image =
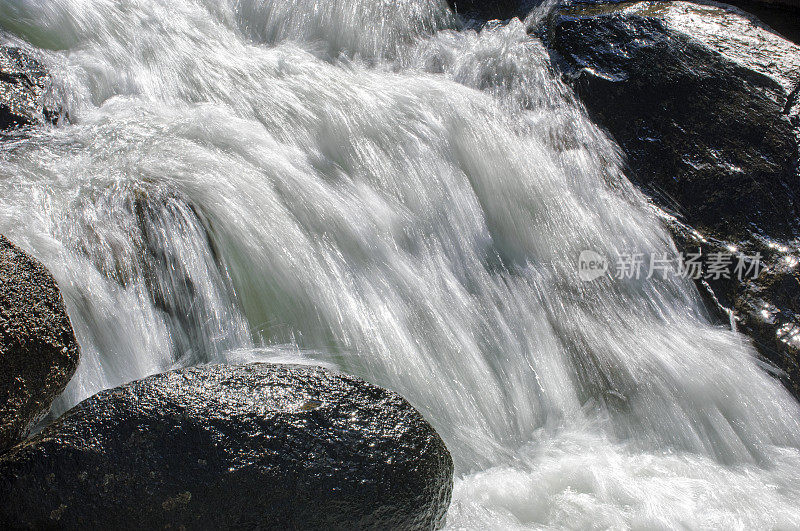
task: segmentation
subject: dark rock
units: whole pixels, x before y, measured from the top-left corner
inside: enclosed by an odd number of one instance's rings
[[[47,413],[54,398],[62,391],[77,368],[79,349],[59,290],[54,279],[43,265],[0,236],[0,358],[4,366],[0,374],[0,452],[22,439],[33,425]]]
[[[699,287],[719,306],[732,311],[740,329],[751,336],[762,355],[787,373],[786,384],[800,397],[799,348],[800,282],[796,268],[800,253],[797,248],[800,177],[799,125],[800,49],[740,11],[720,6],[667,1],[565,6],[552,13],[541,35],[592,117],[614,137],[627,155],[630,177],[664,209],[678,218],[672,229],[681,251],[736,252],[752,257],[761,252],[761,263],[766,267],[757,278],[700,280]]]
[[[731,4],[737,5],[741,3],[746,2],[758,5],[765,6],[780,7],[785,9],[796,10],[800,10],[800,0],[736,0]]]
[[[414,408],[398,395],[355,378],[314,367],[257,364],[242,366],[208,366],[170,372],[101,393],[79,404],[46,430],[0,458],[0,527],[178,528],[195,529],[222,528],[348,529],[353,528],[430,529],[441,525],[451,496],[453,463],[443,441]]]
[[[796,43],[800,43],[800,0],[729,0],[725,3],[733,5],[756,17],[784,37]]]
[[[747,236],[754,230],[763,230],[775,237],[788,237],[797,234],[798,152],[798,131],[791,118],[798,114],[796,91],[800,77],[800,48],[733,12],[716,7],[676,2],[640,2],[620,4],[565,8],[553,15],[546,38],[592,117],[609,131],[627,153],[633,179],[650,190],[663,206],[682,215],[694,228],[714,234]]]
[[[800,316],[797,310],[800,306],[800,272],[797,267],[800,254],[797,244],[791,247],[764,239],[755,238],[735,244],[703,235],[675,220],[670,226],[677,245],[685,253],[700,253],[703,277],[697,280],[698,287],[709,308],[715,312],[721,323],[729,323],[732,316],[737,330],[748,335],[761,355],[778,370],[771,370],[795,396],[800,397]],[[748,271],[742,275],[735,274],[732,266],[730,275],[719,277],[710,273],[708,267],[713,253],[722,253],[730,256],[735,265],[742,256],[751,264],[756,263],[751,258],[758,257],[759,271]]]
[[[54,123],[58,121],[60,111],[53,101],[51,78],[42,65],[22,50],[14,47],[0,46],[0,131],[4,131],[22,126],[47,122]]]
[[[538,0],[455,0],[448,0],[448,4],[454,12],[467,18],[483,20],[506,20],[515,17],[524,17],[529,12],[532,6],[542,2]]]
[[[758,0],[757,3],[766,5],[781,6],[787,7],[795,9],[800,9],[800,0]]]

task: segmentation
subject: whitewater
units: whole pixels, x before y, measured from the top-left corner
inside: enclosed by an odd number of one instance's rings
[[[26,47],[50,69],[69,121],[11,137],[0,143],[0,232],[45,263],[60,284],[82,351],[81,367],[51,413],[51,418],[98,391],[172,368],[208,363],[266,361],[317,364],[350,373],[403,394],[435,426],[454,456],[457,480],[446,526],[453,529],[596,528],[638,529],[679,528],[800,528],[800,406],[760,365],[747,338],[711,321],[691,280],[675,275],[581,281],[576,260],[585,249],[609,256],[632,252],[677,254],[661,215],[628,181],[618,147],[590,122],[552,67],[543,45],[529,33],[545,13],[475,29],[458,20],[441,0],[5,0],[0,5],[0,41]]]

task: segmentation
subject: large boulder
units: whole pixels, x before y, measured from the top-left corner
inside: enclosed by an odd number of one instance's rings
[[[0,364],[0,452],[22,439],[31,427],[47,413],[54,398],[64,389],[77,367],[79,356],[79,349],[59,290],[54,279],[42,264],[15,246],[4,237],[0,235]]]
[[[18,47],[0,46],[0,132],[28,125],[47,122],[54,123],[58,120],[60,111],[54,103],[51,77],[40,63]]]
[[[0,527],[155,528],[430,529],[441,525],[451,497],[453,464],[443,441],[421,415],[400,396],[355,378],[314,367],[256,364],[240,366],[210,366],[180,370],[151,377],[89,398],[31,440],[0,457]]]
[[[741,330],[750,334],[762,354],[790,376],[783,381],[800,397],[800,278],[797,271],[800,201],[800,116],[800,47],[776,34],[751,16],[725,6],[668,1],[563,6],[552,12],[541,33],[553,57],[594,120],[608,130],[627,155],[630,177],[664,209],[676,217],[671,227],[682,252],[732,252],[754,257],[760,252],[763,269],[757,277],[698,279],[699,286],[724,319],[731,310]]]
[[[546,38],[593,119],[608,130],[627,153],[633,179],[650,190],[665,206],[681,214],[694,228],[722,235],[746,237],[756,228],[774,236],[791,237],[798,231],[798,116],[797,92],[800,70],[800,48],[739,14],[719,7],[679,2],[638,2],[562,8],[552,16]]]

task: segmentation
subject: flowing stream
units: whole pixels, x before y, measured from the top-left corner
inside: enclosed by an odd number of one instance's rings
[[[587,248],[602,254],[676,252],[659,216],[624,176],[618,148],[591,124],[552,69],[542,44],[526,31],[543,13],[477,31],[462,27],[441,0],[1,0],[0,40],[31,48],[52,71],[71,121],[0,142],[0,231],[49,266],[61,286],[83,353],[78,373],[54,408],[54,416],[102,389],[176,367],[217,362],[273,361],[323,364],[400,392],[421,411],[445,439],[457,465],[455,491],[447,522],[451,528],[799,528],[800,515],[800,407],[782,387],[759,367],[746,337],[710,323],[692,281],[674,275],[582,282],[576,259]]]

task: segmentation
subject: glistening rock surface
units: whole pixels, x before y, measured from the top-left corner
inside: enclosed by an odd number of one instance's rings
[[[800,255],[797,248],[798,223],[800,108],[800,48],[739,11],[722,7],[681,2],[632,2],[564,7],[553,12],[542,34],[556,62],[564,71],[593,119],[609,131],[627,154],[631,178],[663,208],[676,216],[679,222],[671,226],[682,251],[739,252],[752,257],[761,252],[763,269],[757,278],[722,278],[700,284],[715,302],[733,310],[741,330],[750,334],[762,354],[790,376],[784,381],[800,397],[800,318],[800,277],[796,269]]]
[[[453,465],[446,446],[430,425],[401,396],[354,378],[314,367],[257,364],[242,366],[214,366],[173,371],[101,393],[81,403],[39,435],[0,458],[0,527],[178,528],[393,529],[429,529],[441,525],[451,496]]]
[[[47,122],[56,122],[60,111],[52,101],[50,76],[40,63],[22,50],[14,47],[0,46],[0,132],[26,125]]]
[[[633,178],[658,198],[661,204],[678,213],[695,228],[718,234],[748,237],[755,228],[776,237],[789,237],[797,233],[798,153],[798,110],[797,91],[800,80],[800,48],[739,14],[716,7],[677,2],[640,2],[565,8],[553,15],[546,38],[593,119],[608,129],[628,155]]]
[[[79,349],[59,290],[54,279],[42,264],[15,246],[6,237],[0,236],[0,364],[0,452],[23,438],[31,426],[48,411],[53,400],[64,388],[77,368]]]

